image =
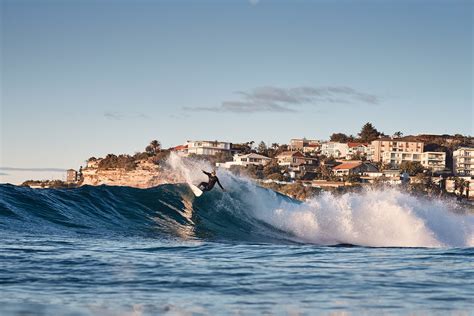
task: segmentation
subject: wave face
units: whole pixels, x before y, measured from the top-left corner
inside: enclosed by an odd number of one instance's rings
[[[148,189],[137,189],[126,187],[83,187],[75,189],[33,189],[9,185],[0,185],[0,229],[6,231],[18,231],[36,234],[73,234],[127,236],[141,236],[155,238],[175,238],[187,240],[201,240],[231,242],[284,243],[306,243],[326,245],[343,244],[380,247],[474,247],[474,216],[453,212],[456,206],[444,201],[433,201],[403,193],[396,190],[373,190],[336,196],[327,193],[302,203],[255,185],[251,182],[223,172],[220,177],[228,192],[224,193],[218,188],[196,199],[186,184],[170,184]]]

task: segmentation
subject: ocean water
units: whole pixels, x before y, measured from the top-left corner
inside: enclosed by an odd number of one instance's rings
[[[9,185],[0,185],[0,315],[181,315],[224,314],[251,315],[255,314],[298,315],[329,314],[333,315],[386,314],[474,315],[474,216],[453,203],[416,197],[394,189],[374,190],[337,196],[325,194],[305,202],[299,202],[226,174],[219,175],[228,192],[224,193],[216,189],[196,199],[186,184],[165,185],[145,190],[123,187],[82,187],[77,189],[37,190]]]

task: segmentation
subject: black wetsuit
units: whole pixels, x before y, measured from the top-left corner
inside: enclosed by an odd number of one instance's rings
[[[203,191],[209,191],[214,187],[216,183],[219,185],[222,190],[224,190],[224,189],[220,183],[218,177],[207,172],[203,171],[203,173],[207,175],[209,178],[208,182],[201,182],[198,187]]]

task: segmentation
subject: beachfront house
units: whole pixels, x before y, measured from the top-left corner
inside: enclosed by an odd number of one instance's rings
[[[189,156],[189,154],[204,155],[208,155],[210,156],[215,155],[218,153],[231,153],[231,143],[227,142],[213,141],[192,141],[188,140],[186,144],[187,146],[187,152]]]
[[[298,151],[285,151],[281,153],[276,157],[276,158],[280,166],[294,167],[305,163],[305,156],[302,152]]]
[[[264,166],[269,163],[272,159],[268,157],[255,153],[251,153],[249,154],[235,154],[233,157],[233,161],[222,163],[216,163],[216,166],[220,167],[227,168],[227,169],[234,165],[247,167],[248,165],[263,166]]]
[[[357,175],[362,175],[367,172],[376,172],[378,171],[377,167],[369,163],[364,162],[360,161],[347,161],[349,162],[344,162],[334,167],[333,170],[334,175],[342,177],[342,176]]]

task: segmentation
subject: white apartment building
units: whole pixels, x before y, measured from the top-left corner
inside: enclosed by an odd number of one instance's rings
[[[249,165],[264,166],[269,163],[272,159],[268,157],[259,154],[253,153],[249,153],[251,154],[247,154],[241,155],[237,154],[233,156],[233,161],[222,163],[216,163],[216,166],[220,167],[227,168],[227,169],[234,165],[243,166],[245,167]]]
[[[347,143],[331,142],[326,142],[321,145],[321,154],[326,156],[328,157],[341,158],[346,157],[349,151],[349,147]]]
[[[406,139],[402,138],[393,139],[389,138],[383,138],[372,141],[369,150],[368,160],[376,162],[381,162],[383,159],[384,152],[414,153],[423,153],[424,149],[424,143],[422,142],[410,141]]]
[[[187,154],[206,155],[214,155],[218,153],[225,152],[231,153],[231,143],[226,142],[212,141],[189,141],[188,139],[187,144]]]
[[[463,147],[458,149],[453,152],[453,172],[455,175],[466,176],[474,176],[474,148]]]
[[[389,164],[393,167],[398,167],[404,162],[419,162],[424,167],[436,172],[441,171],[445,169],[446,156],[446,152],[408,152],[388,151],[382,153],[382,164]]]
[[[444,152],[426,152],[422,153],[422,158],[421,162],[422,166],[436,172],[444,170],[446,167],[446,153]]]

